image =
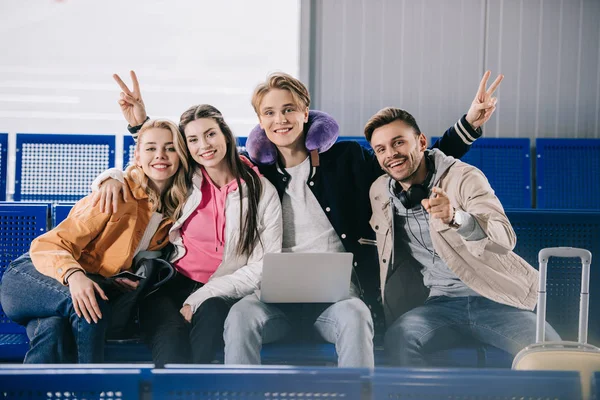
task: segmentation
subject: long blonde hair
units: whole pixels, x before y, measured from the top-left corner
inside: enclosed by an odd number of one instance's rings
[[[153,211],[161,212],[163,216],[175,221],[180,217],[182,209],[187,198],[191,185],[191,178],[189,164],[187,156],[187,148],[183,137],[177,125],[171,121],[164,119],[157,119],[153,120],[148,120],[139,131],[136,143],[136,151],[140,152],[140,147],[141,139],[146,131],[153,128],[157,128],[169,130],[172,134],[173,138],[173,144],[180,161],[179,167],[172,179],[170,186],[161,195],[148,184],[148,178],[143,171],[141,167],[134,165],[129,166],[126,170],[126,175],[143,189],[147,194]]]

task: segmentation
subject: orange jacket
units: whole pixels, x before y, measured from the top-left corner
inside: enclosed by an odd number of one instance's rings
[[[40,273],[54,278],[63,284],[65,275],[71,269],[81,269],[87,272],[109,277],[131,267],[134,254],[148,225],[152,212],[148,197],[144,190],[127,177],[125,180],[129,196],[127,203],[119,205],[117,213],[109,214],[100,212],[99,205],[92,206],[92,195],[87,196],[76,203],[66,219],[56,227],[33,241],[30,250],[30,255],[34,265]],[[159,250],[168,244],[168,233],[173,221],[164,217],[146,250]]]

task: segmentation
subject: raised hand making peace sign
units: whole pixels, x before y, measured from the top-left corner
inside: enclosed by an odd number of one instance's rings
[[[482,126],[486,122],[487,122],[495,110],[496,106],[497,98],[491,97],[500,84],[504,77],[501,73],[491,85],[489,89],[486,90],[487,82],[492,72],[488,70],[485,73],[480,83],[479,88],[468,112],[466,118],[473,128],[476,129]]]
[[[120,87],[122,91],[120,94],[120,98],[118,102],[125,118],[131,127],[141,125],[146,120],[147,116],[144,103],[141,94],[137,77],[134,71],[130,71],[130,75],[133,83],[133,92],[128,87],[116,73],[113,77]]]

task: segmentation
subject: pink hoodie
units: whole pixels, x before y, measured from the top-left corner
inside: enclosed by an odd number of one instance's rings
[[[203,178],[201,189],[202,198],[200,204],[190,215],[181,228],[181,234],[187,253],[175,263],[178,271],[196,282],[206,283],[219,266],[222,261],[225,242],[225,224],[226,220],[225,211],[225,203],[228,194],[238,189],[237,181],[233,180],[221,188],[216,187],[205,170],[201,167]],[[242,161],[258,173],[258,169],[245,157],[240,156]]]

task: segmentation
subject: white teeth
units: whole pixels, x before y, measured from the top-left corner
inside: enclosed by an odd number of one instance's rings
[[[159,169],[165,169],[169,166],[161,164],[159,165],[153,165],[154,168]]]
[[[403,161],[399,162],[396,162],[388,165],[389,168],[393,168],[397,166],[401,165],[405,162]]]
[[[288,128],[284,129],[280,129],[274,131],[277,133],[283,133],[287,132],[291,130],[291,128]]]
[[[216,154],[216,150],[207,152],[201,154],[201,157],[208,157],[214,154],[215,152]]]

